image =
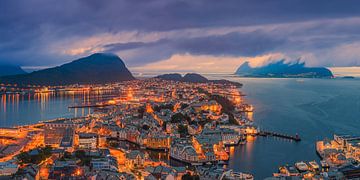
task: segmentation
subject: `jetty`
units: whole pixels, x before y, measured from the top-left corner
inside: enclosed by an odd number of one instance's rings
[[[103,107],[110,106],[110,104],[85,104],[83,105],[77,105],[69,106],[67,107],[71,109],[74,108],[90,108],[99,107]]]
[[[287,139],[292,140],[297,142],[301,141],[301,139],[299,135],[297,133],[295,136],[284,134],[279,133],[275,132],[267,131],[259,131],[258,135],[263,136],[271,136]]]

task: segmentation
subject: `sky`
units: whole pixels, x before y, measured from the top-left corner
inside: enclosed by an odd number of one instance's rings
[[[329,67],[360,66],[360,1],[356,0],[246,0],[188,0],[100,0],[0,0],[0,63],[19,65],[28,70],[44,68],[59,65],[96,52],[114,53],[123,59],[130,70],[139,72],[158,71],[233,72],[245,61],[249,61],[252,66],[259,66],[274,61],[284,59],[289,62],[299,59],[306,62],[307,66],[324,66]]]

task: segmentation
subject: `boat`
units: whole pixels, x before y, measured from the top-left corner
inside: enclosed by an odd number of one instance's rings
[[[309,170],[309,168],[307,164],[304,162],[303,161],[295,163],[295,167],[301,172],[305,172]]]
[[[246,144],[246,140],[242,140],[238,143],[241,145],[242,145]]]
[[[232,170],[228,170],[230,171],[226,171],[220,178],[221,179],[236,180],[240,179],[245,180],[254,180],[254,178],[252,174],[245,173],[239,172],[235,172]]]
[[[316,170],[314,171],[318,171],[320,167],[319,166],[317,162],[315,161],[310,161],[309,164],[311,169]]]

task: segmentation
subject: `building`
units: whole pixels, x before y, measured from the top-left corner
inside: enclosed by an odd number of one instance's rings
[[[18,170],[18,165],[14,164],[10,162],[0,162],[0,176],[4,176],[11,175],[17,172]]]
[[[64,130],[66,131],[65,132],[60,144],[60,149],[63,149],[67,151],[73,151],[74,139],[74,132],[73,128],[68,128]]]
[[[172,143],[170,151],[170,157],[174,159],[188,163],[200,163],[199,155],[197,153],[194,147],[191,142],[187,139],[175,139]]]
[[[213,100],[206,102],[202,102],[195,104],[192,105],[192,106],[196,112],[207,111],[208,111],[212,112],[216,114],[220,114],[222,109],[221,105],[214,100]]]
[[[45,145],[49,145],[55,147],[59,147],[63,138],[66,134],[67,131],[66,130],[70,128],[74,130],[79,127],[79,125],[72,122],[71,120],[70,120],[63,119],[54,121],[50,122],[45,122],[44,125],[44,141]]]
[[[156,135],[151,135],[147,137],[145,147],[151,149],[160,149],[164,150],[165,149],[169,149],[171,144],[171,140],[170,136],[162,134],[154,134]]]
[[[115,171],[115,173],[118,169],[117,163],[116,159],[111,156],[108,156],[104,158],[93,158],[90,163],[91,165],[92,170],[99,171],[103,170],[110,171]]]
[[[84,170],[79,166],[75,164],[77,163],[73,160],[67,160],[63,161],[61,160],[56,160],[50,170],[48,179],[51,180],[55,180],[59,179],[60,176],[62,180],[63,179],[85,179],[84,172]]]
[[[148,154],[142,152],[138,150],[134,150],[126,154],[126,160],[125,165],[129,168],[131,169],[136,168],[143,168],[146,160],[149,158]]]
[[[110,136],[113,138],[115,138],[119,140],[126,140],[127,136],[127,133],[125,129],[123,128],[117,127],[119,126],[113,126],[115,127],[111,127],[111,131]]]
[[[40,178],[39,167],[37,165],[33,164],[29,164],[24,168],[19,171],[14,178],[16,180],[39,180]]]
[[[79,148],[82,149],[94,149],[98,147],[98,135],[94,133],[79,133]]]

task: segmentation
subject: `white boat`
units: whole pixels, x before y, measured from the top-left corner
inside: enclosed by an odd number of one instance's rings
[[[317,162],[315,161],[310,161],[309,164],[311,168],[311,169],[315,170],[319,170],[320,167],[319,166]]]
[[[304,162],[303,161],[295,163],[295,167],[301,172],[304,172],[309,170],[309,168],[307,164]]]

